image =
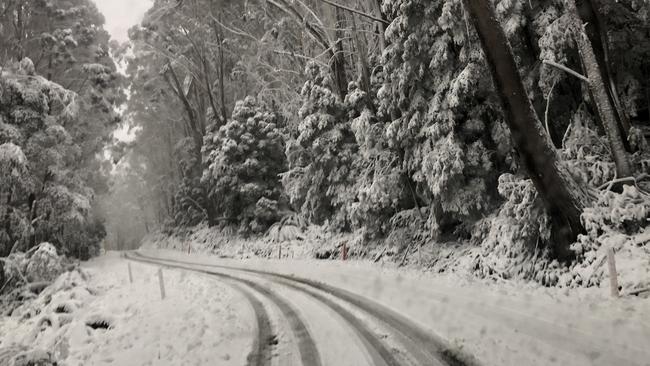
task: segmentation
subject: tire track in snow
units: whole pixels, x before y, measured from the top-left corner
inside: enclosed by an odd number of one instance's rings
[[[345,290],[316,281],[266,271],[212,264],[204,264],[178,260],[149,257],[137,252],[133,253],[142,258],[148,258],[159,261],[245,272],[267,277],[271,277],[295,283],[321,291],[350,304],[368,314],[379,323],[392,330],[395,335],[401,340],[401,344],[408,350],[410,355],[421,365],[463,366],[476,366],[481,364],[473,357],[451,347],[448,343],[439,337],[426,331],[404,316],[380,304],[361,296]],[[384,358],[385,363],[389,365],[397,365],[396,361]],[[298,290],[306,293],[311,296],[313,292],[309,292],[297,285]],[[372,335],[368,329],[367,335],[377,341],[377,337]],[[384,354],[379,349],[375,348],[375,353]],[[349,314],[350,317],[355,318],[364,327],[356,316]],[[359,332],[364,337],[359,328],[354,327]],[[383,346],[383,342],[378,341]]]
[[[402,365],[396,359],[391,351],[387,348],[385,344],[376,337],[369,328],[364,325],[360,319],[338,304],[331,300],[311,290],[309,290],[285,280],[279,281],[275,280],[276,283],[280,283],[286,286],[306,294],[311,297],[324,304],[335,312],[351,325],[353,329],[357,332],[366,346],[373,361],[373,365],[380,365],[385,364],[388,366],[398,366]]]
[[[239,283],[251,288],[262,295],[275,304],[289,324],[292,331],[297,340],[301,361],[304,366],[322,366],[320,355],[313,339],[306,326],[292,305],[282,298],[271,291],[252,281],[232,276],[227,274],[166,263],[166,261],[144,256],[135,253],[138,258],[125,254],[125,258],[135,261],[167,267],[192,271]],[[253,346],[253,351],[249,356],[247,366],[271,366],[271,349],[268,341],[273,336],[270,325],[269,317],[261,302],[244,289],[244,295],[253,307],[258,325],[258,334]]]
[[[231,284],[231,286],[240,292],[245,297],[252,307],[255,315],[257,326],[257,333],[256,337],[253,341],[253,345],[251,353],[247,356],[247,366],[271,366],[271,348],[269,342],[273,335],[269,316],[261,301],[256,298],[251,292],[235,284]]]

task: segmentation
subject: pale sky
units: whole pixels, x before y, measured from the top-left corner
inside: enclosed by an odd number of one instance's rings
[[[152,6],[152,0],[94,0],[100,10],[104,15],[106,19],[105,29],[111,34],[112,38],[120,42],[128,41],[128,29],[134,25],[140,23],[145,12]]]

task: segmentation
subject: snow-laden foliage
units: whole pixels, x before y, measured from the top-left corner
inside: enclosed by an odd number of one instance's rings
[[[492,136],[493,127],[501,122],[497,101],[493,97],[488,71],[483,63],[479,46],[473,37],[469,39],[461,1],[410,1],[405,3],[397,1],[385,1],[383,11],[396,17],[385,33],[391,44],[383,54],[385,79],[379,93],[379,114],[391,121],[386,125],[385,134],[392,148],[399,152],[401,167],[416,184],[415,190],[419,199],[436,208],[430,217],[435,236],[446,227],[452,230],[460,224],[462,231],[468,232],[473,222],[494,205],[497,195],[493,188],[496,184],[495,167],[505,164],[494,141],[502,136]]]
[[[346,210],[350,212],[352,228],[361,231],[362,238],[367,239],[381,238],[394,229],[390,219],[397,212],[410,206],[413,197],[409,193],[407,178],[399,164],[399,157],[397,153],[389,148],[384,135],[383,124],[377,118],[374,112],[372,92],[368,93],[361,90],[357,82],[351,82],[345,104],[351,130],[354,134],[358,148],[358,152],[354,163],[357,179],[355,184],[356,200],[347,203]],[[374,85],[379,83],[374,80],[371,86],[374,90]]]
[[[595,286],[608,284],[609,274],[607,264],[607,254],[610,249],[615,251],[619,284],[625,291],[650,286],[650,238],[648,228],[650,224],[650,194],[633,185],[623,186],[623,191],[618,193],[607,190],[601,193],[595,206],[587,209],[583,212],[582,219],[587,233],[579,237],[578,242],[572,245],[571,249],[576,253],[577,259],[573,265],[569,274],[563,277],[563,286]]]
[[[20,252],[13,253],[6,257],[1,259],[0,262],[3,273],[0,273],[0,278],[4,278],[1,287],[0,294],[5,294],[32,283],[50,282],[57,278],[64,270],[66,263],[65,259],[58,255],[56,248],[51,243],[43,242],[26,253]]]
[[[26,167],[26,159],[25,155],[20,147],[11,142],[0,145],[0,163],[3,167],[2,171],[8,175],[14,176],[18,175],[20,171],[24,170]]]
[[[497,213],[484,219],[476,226],[473,240],[482,247],[480,254],[475,258],[474,269],[484,276],[495,276],[503,278],[532,278],[542,266],[547,264],[543,261],[547,258],[545,244],[550,238],[550,221],[539,199],[531,180],[517,177],[507,173],[499,177],[498,193],[506,200]],[[544,279],[543,283],[551,285],[557,282],[557,277]],[[539,258],[543,259],[536,263]]]
[[[203,173],[202,182],[207,189],[210,200],[225,222],[237,224],[243,232],[260,232],[264,230],[278,218],[278,203],[281,193],[279,174],[285,169],[284,144],[278,125],[282,123],[276,114],[266,108],[250,96],[242,101],[237,102],[231,118],[225,125],[206,135],[203,149],[205,169]]]
[[[0,77],[0,111],[4,141],[0,145],[1,203],[0,255],[6,255],[17,249],[26,250],[44,239],[51,242],[63,253],[80,257],[87,257],[94,253],[103,235],[103,230],[93,215],[91,204],[94,192],[84,180],[78,162],[81,157],[81,145],[70,136],[66,126],[78,123],[77,94],[39,76],[13,74]]]
[[[307,66],[305,72],[308,78],[301,91],[302,105],[299,111],[300,122],[296,131],[287,143],[286,154],[290,170],[282,175],[282,183],[293,207],[304,215],[309,221],[320,224],[327,220],[331,221],[335,229],[350,228],[350,215],[346,208],[349,203],[355,200],[354,184],[355,180],[354,161],[357,150],[357,145],[342,102],[335,93],[329,72],[312,61]]]
[[[21,330],[11,326],[12,337],[4,340],[0,363],[4,365],[57,365],[70,354],[70,344],[76,339],[67,335],[76,324],[78,328],[83,333],[89,323],[97,318],[97,314],[84,314],[82,310],[90,304],[97,290],[88,284],[89,274],[76,266],[72,266],[73,269],[57,275],[50,273],[53,277],[46,282],[32,284],[15,290],[3,299],[2,308],[7,320],[14,321],[19,319]],[[100,318],[105,321],[110,321],[110,314]]]
[[[36,250],[31,256],[25,268],[25,277],[29,282],[52,281],[63,272],[63,266],[61,257],[57,253],[56,249],[51,243],[41,243]]]
[[[563,140],[563,148],[561,152],[564,159],[564,163],[569,167],[568,171],[575,176],[581,181],[588,183],[591,187],[597,187],[615,178],[615,166],[610,157],[611,155],[606,139],[595,131],[595,126],[592,120],[584,112],[580,111],[574,115]]]
[[[148,218],[171,233],[196,225],[224,223],[224,236],[238,226],[245,232],[262,232],[271,224],[270,237],[277,236],[288,217],[300,217],[306,225],[288,225],[287,241],[299,238],[310,224],[341,235],[353,235],[360,254],[368,248],[391,247],[391,254],[410,248],[435,248],[434,253],[449,252],[442,242],[473,246],[475,274],[534,279],[546,285],[566,284],[565,277],[587,258],[578,254],[562,263],[553,260],[569,250],[569,243],[550,238],[564,228],[577,236],[578,225],[568,227],[562,215],[548,215],[543,204],[558,206],[549,190],[566,188],[567,196],[585,198],[567,210],[576,225],[579,211],[592,206],[606,189],[620,194],[623,184],[614,184],[617,171],[592,86],[550,63],[554,62],[586,75],[573,35],[564,1],[493,0],[495,15],[508,41],[518,72],[507,73],[510,81],[520,79],[537,118],[543,126],[514,126],[502,109],[503,90],[493,83],[491,64],[486,59],[471,16],[462,0],[385,0],[380,3],[352,0],[348,6],[384,19],[386,23],[339,11],[314,1],[236,2],[200,0],[174,7],[169,0],[157,1],[141,26],[131,31],[135,56],[128,61],[132,85],[128,114],[138,125],[135,144],[125,150],[128,162],[136,167],[148,192],[141,209],[148,232]],[[633,164],[640,194],[644,194],[650,160],[646,153],[649,40],[647,0],[581,2],[580,16],[600,68]],[[544,187],[544,180],[529,180],[545,154],[557,155],[562,187]],[[0,139],[22,140],[21,133],[6,128],[0,123]],[[95,73],[98,85],[105,80],[104,70],[90,61],[84,71]],[[268,119],[277,119],[273,137],[259,135]],[[254,94],[255,106],[240,102],[229,118],[235,100]],[[329,258],[337,250],[327,244],[320,253]],[[590,234],[581,239],[595,246],[600,237]],[[216,9],[243,16],[223,19]],[[538,154],[517,152],[531,145]],[[616,235],[636,235],[615,227]]]

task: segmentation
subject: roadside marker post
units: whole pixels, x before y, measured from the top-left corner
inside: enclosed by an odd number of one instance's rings
[[[164,300],[166,296],[165,292],[164,281],[162,270],[162,268],[159,268],[158,270],[158,274],[160,289],[161,299]]]
[[[619,293],[616,266],[614,252],[613,248],[610,247],[607,252],[609,272],[611,292],[612,297],[619,297]]]
[[[281,259],[282,257],[282,248],[281,244],[279,244],[278,255],[278,259]]]
[[[342,245],[342,256],[341,256],[343,261],[347,260],[348,252],[348,250],[346,242],[345,241]]]
[[[133,282],[133,278],[131,264],[130,262],[127,263],[128,269],[129,280],[132,285]]]

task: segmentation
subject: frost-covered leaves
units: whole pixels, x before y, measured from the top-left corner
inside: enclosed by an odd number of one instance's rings
[[[304,72],[309,76],[301,91],[302,106],[300,110],[301,121],[297,132],[293,134],[287,144],[286,153],[290,170],[282,175],[282,183],[292,206],[311,222],[320,224],[329,220],[336,231],[350,227],[350,218],[349,205],[356,200],[355,181],[355,160],[357,156],[358,146],[347,115],[345,106],[336,94],[328,71],[311,61]]]
[[[55,247],[49,243],[45,242],[40,244],[27,263],[25,270],[25,274],[28,281],[33,282],[48,281],[52,281],[58,277],[63,271],[62,258],[58,255]]]
[[[563,278],[565,286],[597,286],[607,280],[606,260],[607,252],[610,248],[615,251],[620,285],[626,290],[638,287],[643,287],[650,284],[650,266],[650,252],[648,246],[650,240],[648,227],[650,226],[650,195],[633,185],[623,186],[623,191],[618,193],[607,190],[600,193],[598,200],[594,207],[587,208],[581,217],[587,233],[580,236],[577,242],[571,246],[577,257],[571,268],[571,272]]]
[[[56,248],[51,243],[43,242],[37,246],[31,251],[26,253],[22,252],[15,252],[2,259],[0,268],[4,273],[0,274],[0,278],[4,275],[6,283],[3,281],[4,288],[2,293],[10,292],[13,288],[30,283],[39,282],[50,282],[57,278],[64,270],[64,259],[57,252]]]
[[[0,146],[0,169],[3,199],[0,206],[7,214],[2,217],[3,223],[0,230],[0,254],[5,254],[18,243],[18,248],[26,249],[37,240],[47,240],[62,248],[65,254],[76,247],[74,255],[87,256],[87,248],[98,244],[98,238],[89,238],[90,225],[92,192],[81,177],[77,162],[80,157],[80,147],[71,137],[65,126],[77,123],[76,94],[39,76],[5,75],[0,80],[0,136],[3,142]]]
[[[550,238],[550,219],[545,212],[532,181],[508,174],[499,177],[498,193],[506,200],[496,214],[481,221],[475,230],[473,240],[481,245],[482,253],[476,260],[474,269],[484,276],[493,275],[504,278],[520,277],[530,279],[538,271],[533,262],[546,254],[545,245]],[[546,264],[540,261],[540,266]],[[556,277],[552,280],[557,281]]]
[[[587,208],[582,216],[582,220],[588,235],[593,238],[597,238],[601,235],[611,231],[615,231],[630,235],[637,233],[650,224],[650,195],[643,193],[636,187],[632,185],[623,186],[623,192],[619,193],[612,192],[608,190],[600,194],[598,201],[594,207]]]
[[[226,221],[238,224],[243,231],[259,232],[267,228],[277,217],[278,203],[281,193],[279,174],[285,170],[284,143],[277,124],[281,122],[276,114],[266,108],[250,96],[244,100],[237,102],[231,120],[217,130],[207,134],[204,139],[203,160],[205,168],[203,172],[202,183],[207,187],[210,198],[216,209]]]
[[[26,168],[26,158],[21,148],[18,146],[10,142],[0,145],[0,165],[3,175],[7,175],[17,176],[20,172]]]
[[[483,64],[480,49],[464,21],[464,11],[460,1],[451,0],[435,2],[421,1],[398,2],[386,1],[383,8],[396,17],[386,32],[387,37],[391,42],[383,55],[385,78],[382,88],[378,92],[380,117],[391,120],[386,126],[385,134],[393,148],[404,153],[401,164],[406,172],[417,184],[418,193],[423,190],[429,204],[442,208],[432,218],[451,222],[464,221],[468,224],[493,204],[496,192],[487,188],[496,184],[496,175],[492,172],[499,156],[493,154],[495,143],[491,137],[492,124],[500,120],[496,100],[492,99],[489,74]],[[512,12],[518,6],[503,1],[500,7],[504,14]]]

